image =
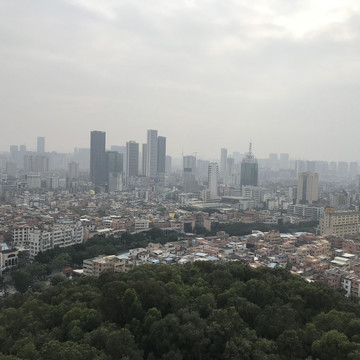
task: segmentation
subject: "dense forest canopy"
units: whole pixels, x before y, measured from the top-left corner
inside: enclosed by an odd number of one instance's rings
[[[37,292],[30,291],[19,293],[1,300],[0,327],[0,359],[70,360],[161,359],[243,359],[266,360],[289,359],[318,359],[323,360],[360,359],[360,305],[322,284],[311,284],[283,269],[254,268],[238,263],[220,264],[216,265],[208,262],[197,262],[183,266],[157,265],[143,265],[127,273],[103,273],[100,278],[86,277],[71,281],[58,279],[55,285],[46,287]]]

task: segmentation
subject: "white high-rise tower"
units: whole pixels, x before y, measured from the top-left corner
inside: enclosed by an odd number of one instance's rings
[[[219,170],[218,165],[217,163],[210,163],[208,169],[208,184],[210,192],[210,198],[214,199],[218,197],[218,193],[217,189],[218,181]]]

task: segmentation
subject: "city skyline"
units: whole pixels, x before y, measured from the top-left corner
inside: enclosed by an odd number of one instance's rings
[[[105,2],[75,0],[44,2],[17,2],[6,0],[0,4],[2,38],[1,59],[2,84],[0,102],[0,113],[3,123],[0,139],[3,152],[13,143],[26,144],[29,149],[37,147],[33,140],[40,135],[46,138],[46,149],[61,152],[70,152],[74,146],[88,147],[88,132],[99,127],[108,134],[108,144],[124,144],[131,139],[143,144],[144,138],[138,136],[139,129],[156,128],[167,136],[167,153],[177,156],[198,152],[217,159],[218,148],[226,147],[230,151],[241,151],[250,140],[255,144],[257,157],[265,157],[270,152],[280,153],[289,152],[298,158],[333,160],[358,160],[358,140],[360,110],[357,106],[360,72],[356,59],[360,56],[358,20],[360,13],[360,5],[352,0],[324,2],[309,1],[281,4],[277,1],[241,2],[226,4],[219,1],[204,3],[196,0],[174,4],[150,4],[143,1]]]
[[[234,158],[234,160],[240,162],[237,158],[239,156],[246,156],[248,143],[242,143],[242,148],[238,148],[230,149],[224,146],[218,148],[214,147],[211,153],[213,156],[201,151],[187,152],[183,151],[174,155],[168,152],[168,148],[169,144],[168,140],[168,136],[166,136],[166,154],[171,156],[172,158],[181,160],[183,156],[195,155],[199,159],[214,161],[214,160],[218,161],[220,166],[222,156],[219,152],[226,149],[227,154],[227,158]],[[270,150],[258,156],[257,148],[259,147],[255,144],[257,154],[256,159],[267,159],[271,161],[273,156],[275,156],[277,161],[281,164],[287,163],[289,161],[321,161],[336,162],[340,163],[345,162],[360,162],[360,155],[359,159],[353,158],[346,159],[342,158],[322,158],[318,157],[308,158],[304,156],[296,156],[295,154],[287,152],[281,152],[275,153]],[[47,143],[45,153],[57,153],[52,147],[45,136],[40,137],[38,136],[32,140],[34,146],[29,146],[28,144],[12,143],[9,146],[7,150],[0,150],[0,154],[15,151],[34,153],[38,153],[39,139],[45,143]],[[141,140],[135,139],[127,139],[124,143],[112,144],[110,141],[106,140],[106,151],[121,151],[118,149],[122,149],[125,151],[127,142],[134,142],[145,145],[147,141],[146,131],[144,128],[145,139]],[[84,149],[90,150],[90,143],[88,139],[88,143],[83,146],[75,146],[67,152],[58,152],[60,154],[72,154],[75,150]],[[88,132],[96,131],[105,133],[108,140],[108,133],[103,130],[94,130],[92,129]]]

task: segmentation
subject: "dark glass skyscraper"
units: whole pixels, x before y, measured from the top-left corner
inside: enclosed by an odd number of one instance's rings
[[[158,136],[158,144],[157,157],[158,155],[157,162],[157,173],[159,174],[163,174],[165,173],[166,153],[166,137],[160,136]]]
[[[257,161],[252,153],[251,142],[250,144],[249,153],[248,151],[246,158],[243,159],[241,165],[241,186],[258,186],[258,165]]]
[[[96,185],[104,185],[107,181],[107,168],[106,170],[107,165],[105,149],[106,133],[99,131],[91,131],[90,152],[90,180]]]
[[[133,177],[138,176],[139,160],[139,145],[137,142],[133,141],[129,141],[126,145],[126,176],[129,177]]]

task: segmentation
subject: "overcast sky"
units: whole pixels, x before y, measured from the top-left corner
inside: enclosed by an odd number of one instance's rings
[[[46,151],[71,152],[74,147],[89,147],[90,130],[101,130],[107,132],[107,145],[124,145],[127,140],[146,142],[146,129],[157,129],[167,140],[168,153],[174,156],[196,152],[203,157],[220,157],[220,147],[227,147],[230,154],[234,151],[246,152],[251,138],[256,157],[267,157],[270,152],[287,152],[294,158],[348,160],[360,160],[360,0],[130,0],[0,0],[0,150],[8,151],[10,144],[26,144],[29,150],[36,148],[36,136],[46,136]]]

